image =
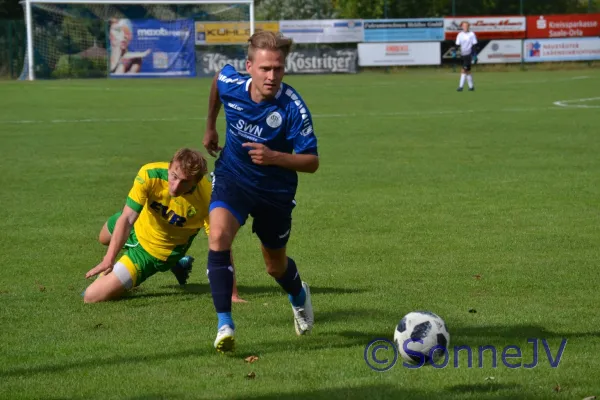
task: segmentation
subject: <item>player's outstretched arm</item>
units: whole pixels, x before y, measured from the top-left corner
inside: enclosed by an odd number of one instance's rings
[[[218,77],[218,72],[214,78],[210,89],[208,110],[206,127],[203,144],[206,149],[211,156],[216,157],[216,153],[222,149],[218,143],[219,139],[216,124],[219,113],[222,105],[219,94],[217,83]]]
[[[115,225],[107,252],[102,262],[92,269],[86,274],[86,278],[89,278],[103,272],[110,272],[114,266],[116,258],[126,242],[133,226],[139,215],[136,211],[126,205],[123,210]]]
[[[253,163],[260,165],[275,165],[284,168],[290,169],[299,172],[312,173],[316,172],[319,166],[319,158],[317,155],[309,154],[292,154],[274,151],[262,144],[250,142],[242,144],[244,147],[248,148]]]

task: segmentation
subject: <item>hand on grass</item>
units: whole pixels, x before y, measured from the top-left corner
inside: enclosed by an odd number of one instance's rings
[[[95,267],[89,271],[87,273],[85,277],[88,279],[97,275],[104,272],[107,273],[111,272],[113,268],[113,263],[106,260],[104,260],[101,262]]]

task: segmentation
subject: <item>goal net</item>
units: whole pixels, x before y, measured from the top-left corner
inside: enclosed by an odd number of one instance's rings
[[[224,21],[243,24],[250,32],[254,32],[254,0],[90,0],[86,1],[70,0],[24,0],[24,4],[27,29],[27,53],[20,79],[96,78],[123,75],[133,72],[138,76],[154,76],[148,70],[170,70],[161,76],[187,76],[192,68],[187,64],[195,62],[195,45],[204,41],[204,32],[195,28],[203,26],[203,22],[215,22]]]

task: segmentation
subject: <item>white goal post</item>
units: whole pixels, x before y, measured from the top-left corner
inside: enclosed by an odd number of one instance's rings
[[[28,80],[35,80],[34,39],[34,20],[32,16],[32,5],[54,4],[59,5],[102,5],[125,6],[135,6],[160,5],[167,6],[190,5],[225,5],[244,4],[249,7],[249,16],[250,34],[252,35],[255,30],[254,0],[22,0],[25,10],[26,35],[27,45],[26,59],[27,77]]]

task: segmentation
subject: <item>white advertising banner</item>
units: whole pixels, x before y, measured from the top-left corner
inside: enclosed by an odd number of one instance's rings
[[[459,32],[462,31],[461,22],[466,21],[470,23],[470,30],[474,32],[479,40],[504,39],[510,39],[525,38],[526,34],[526,17],[522,16],[505,16],[501,17],[448,17],[444,18],[444,28],[446,40],[454,40]]]
[[[283,20],[279,22],[279,30],[284,36],[292,38],[295,43],[355,43],[362,42],[364,38],[363,24],[362,20]]]
[[[522,40],[490,40],[480,52],[478,55],[478,63],[484,64],[499,63],[517,63],[521,62],[522,56]]]
[[[414,65],[437,65],[441,64],[441,46],[440,42],[409,42],[405,43],[359,43],[358,48],[359,66],[391,66]]]
[[[524,60],[527,62],[565,61],[600,60],[600,38],[565,38],[561,39],[529,39],[524,41]]]

